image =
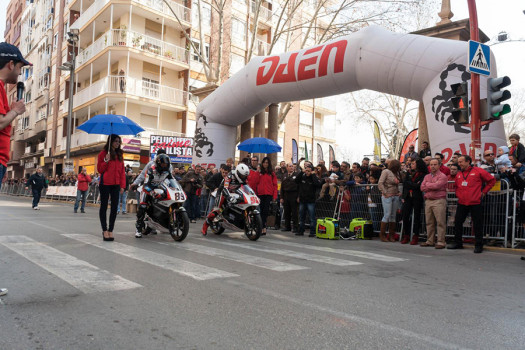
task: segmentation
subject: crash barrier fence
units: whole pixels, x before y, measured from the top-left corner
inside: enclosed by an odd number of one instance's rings
[[[525,242],[525,194],[523,190],[513,190],[507,181],[502,178],[482,200],[483,212],[483,235],[486,240],[501,244],[508,247],[515,247]],[[347,229],[354,218],[361,218],[372,221],[374,231],[379,233],[383,212],[381,194],[377,185],[372,184],[366,185],[356,185],[343,190],[347,192],[342,196],[335,195],[331,196],[324,196],[316,202],[316,218],[332,217],[340,205],[339,226]],[[454,189],[454,182],[449,182],[447,194],[446,227],[446,237],[453,237],[455,229],[455,217],[458,201]],[[463,224],[463,238],[474,238],[470,214]],[[396,217],[397,227],[397,232],[404,232],[402,216],[403,204],[400,199]],[[426,238],[426,228],[424,203],[421,212],[419,233],[421,238]],[[412,239],[414,229],[413,210],[409,223],[410,227],[408,231]],[[342,197],[341,202],[337,199]]]
[[[47,186],[49,187],[42,190],[41,198],[45,198],[50,200],[71,201],[75,201],[77,194],[77,186]],[[4,194],[16,196],[32,197],[32,192],[31,188],[26,189],[25,184],[10,184],[4,183],[0,190],[0,194]],[[88,188],[88,192],[86,202],[96,204],[100,203],[100,194],[98,185],[92,183]],[[137,199],[137,192],[128,190],[127,199]]]
[[[524,190],[513,190],[505,179],[499,181],[482,201],[483,209],[483,235],[486,239],[494,241],[507,242],[513,247],[525,242],[525,195]],[[348,227],[354,218],[360,218],[371,220],[375,232],[379,232],[383,213],[381,194],[377,185],[373,184],[366,185],[356,185],[344,190],[343,196],[340,196],[337,189],[335,194],[329,192],[316,202],[316,218],[334,217],[334,213],[339,212],[340,228]],[[77,193],[77,186],[50,186],[41,193],[43,198],[55,200],[75,201]],[[458,199],[455,195],[453,182],[449,182],[447,196],[447,213],[446,218],[447,230],[446,234],[449,238],[454,236],[454,222]],[[0,190],[0,194],[31,197],[32,195],[31,189],[26,190],[24,184],[10,184],[4,183]],[[97,184],[91,184],[88,190],[87,203],[99,203],[99,190]],[[211,196],[207,194],[199,198],[201,215],[205,216],[211,208]],[[463,225],[463,238],[473,238],[471,219],[469,215]],[[402,205],[400,200],[396,219],[397,225],[397,232],[403,232]],[[419,233],[423,239],[426,235],[426,228],[424,206],[421,210],[420,227]],[[137,199],[137,191],[128,191],[128,199]],[[414,233],[414,220],[410,220],[410,235]]]

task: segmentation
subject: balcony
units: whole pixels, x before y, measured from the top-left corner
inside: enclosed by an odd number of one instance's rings
[[[255,50],[254,50],[257,56],[266,56],[269,54],[270,48],[270,43],[268,43],[259,39],[256,39],[255,46],[256,47]]]
[[[73,29],[77,29],[81,30],[91,21],[96,18],[101,11],[112,1],[110,0],[97,0],[88,8],[82,12],[80,16],[71,27]],[[179,25],[178,21],[164,1],[156,0],[132,0],[131,3],[141,5],[161,14],[174,21]],[[183,24],[184,29],[190,28],[191,16],[191,10],[183,5],[172,0],[167,0],[170,6]],[[125,9],[130,9],[127,5]]]
[[[43,136],[45,136],[46,131],[47,127],[47,121],[44,117],[44,119],[38,119],[35,124],[31,129],[26,129],[24,133],[24,140],[29,140]]]
[[[71,149],[78,147],[85,147],[89,145],[104,143],[107,141],[107,135],[88,134],[84,132],[76,132],[71,135],[71,143],[70,145]],[[63,137],[60,144],[60,151],[66,151],[66,146],[67,144],[66,137]]]
[[[176,64],[183,65],[186,70],[189,63],[189,51],[184,48],[169,43],[134,31],[119,29],[115,29],[107,32],[100,37],[92,44],[85,49],[80,51],[76,59],[76,66],[80,68],[84,64],[97,55],[103,50],[108,47],[115,47],[132,48],[140,51],[144,53],[152,54]]]
[[[271,22],[272,18],[272,10],[269,9],[263,6],[262,2],[259,8],[259,15],[258,19],[261,21],[266,22]],[[251,1],[251,11],[254,15],[256,11],[256,3],[255,1]]]
[[[137,135],[140,137],[142,146],[143,145],[149,145],[151,140],[150,140],[152,135],[174,136],[182,137],[186,137],[186,134],[178,132],[166,130],[157,129],[149,128],[143,128],[146,130]]]
[[[74,96],[74,103],[73,108],[75,109],[105,94],[114,93],[127,97],[132,96],[145,100],[150,100],[174,105],[178,105],[173,109],[181,111],[186,109],[187,92],[167,86],[153,83],[125,76],[109,76],[93,83],[93,84],[78,92]],[[62,105],[67,106],[68,100]]]

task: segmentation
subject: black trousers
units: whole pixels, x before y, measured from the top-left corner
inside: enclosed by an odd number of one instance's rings
[[[119,199],[120,187],[119,185],[99,185],[100,195],[100,199],[101,203],[100,205],[99,216],[103,232],[104,231],[113,232],[115,220],[116,220]],[[108,203],[111,196],[111,206],[109,222],[109,230],[107,224],[107,211]]]
[[[402,207],[403,223],[403,235],[410,235],[411,225],[411,217],[413,211],[413,221],[414,223],[413,228],[413,232],[415,235],[419,235],[421,226],[421,213],[423,206],[423,199],[421,198],[407,196],[404,202]]]
[[[259,196],[260,200],[260,207],[262,223],[264,228],[266,228],[266,223],[270,208],[270,204],[274,196],[270,195],[261,195]]]
[[[284,212],[285,229],[292,229],[291,221],[293,221],[293,228],[297,230],[298,224],[298,202],[297,204],[298,192],[284,192],[283,204]]]
[[[482,230],[483,224],[483,207],[481,204],[477,205],[473,205],[469,206],[458,204],[456,212],[455,221],[455,240],[456,244],[462,244],[463,225],[470,211],[471,217],[471,221],[474,229],[475,239],[475,246],[483,246],[483,234]]]

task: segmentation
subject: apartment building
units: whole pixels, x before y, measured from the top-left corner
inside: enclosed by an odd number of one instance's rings
[[[247,3],[242,0],[226,1],[222,20],[208,2],[200,1],[200,10],[196,8],[197,2],[149,0],[27,0],[23,2],[12,0],[9,9],[9,39],[18,36],[18,45],[34,66],[24,70],[22,79],[26,85],[27,113],[16,120],[13,135],[13,155],[8,175],[18,177],[33,172],[36,166],[43,165],[45,173],[51,175],[63,173],[67,142],[67,121],[70,96],[70,72],[62,66],[75,56],[75,63],[72,106],[72,128],[70,150],[75,172],[85,166],[90,173],[96,171],[96,157],[107,137],[102,135],[89,135],[75,128],[96,114],[124,114],[146,129],[139,137],[142,144],[140,153],[125,153],[126,163],[136,166],[148,161],[150,135],[193,136],[195,128],[195,109],[199,99],[188,92],[207,86],[209,80],[204,73],[204,60],[217,61],[218,50],[213,49],[218,41],[219,22],[223,32],[222,59],[219,83],[224,81],[243,67],[253,55],[269,55],[280,4],[264,1]],[[291,140],[295,139],[302,149],[306,141],[310,158],[317,157],[317,143],[321,144],[326,158],[329,144],[334,146],[335,111],[332,104],[322,100],[294,102],[279,132],[278,141],[284,147],[278,158],[289,160],[292,153]],[[294,31],[292,39],[283,37],[274,44],[271,53],[276,54],[300,48],[303,37],[311,36],[303,46],[314,45],[315,31],[309,32],[300,29]],[[314,21],[312,0],[294,17],[294,21]],[[202,52],[205,57],[199,57],[193,47],[200,48],[200,36],[204,37]],[[17,34],[13,15],[19,11],[20,34]],[[78,40],[72,42],[68,33],[75,33]]]
[[[323,22],[315,17],[317,2],[313,0],[301,2],[296,8],[286,1],[234,0],[225,3],[222,19],[212,7],[210,3],[205,1],[193,1],[192,10],[192,39],[198,50],[202,44],[199,38],[203,37],[203,53],[212,66],[218,64],[218,51],[222,55],[220,63],[221,67],[218,79],[221,83],[240,70],[253,56],[262,56],[281,53],[315,45],[315,37],[319,37]],[[324,159],[328,159],[328,145],[335,147],[335,102],[327,98],[292,103],[292,107],[280,127],[277,141],[284,148],[278,155],[278,160],[290,161],[292,157],[292,139],[296,140],[299,146],[299,157],[304,155],[306,142],[310,159],[318,160],[317,144],[321,145]],[[202,58],[191,50],[189,90],[196,94],[203,90],[208,92],[205,86],[207,82]],[[199,99],[193,99],[189,104],[189,123],[194,123],[196,106]],[[221,26],[224,33],[221,51],[217,46]],[[264,134],[268,135],[268,108],[265,119],[266,130]],[[255,123],[252,117],[252,136],[254,135]],[[277,35],[279,39],[272,45],[272,39]],[[289,23],[283,27],[282,23],[287,21],[290,16]],[[288,34],[289,27],[297,28]],[[293,14],[288,12],[292,8],[296,9]],[[197,6],[200,2],[200,12]],[[313,23],[310,27],[307,23]]]

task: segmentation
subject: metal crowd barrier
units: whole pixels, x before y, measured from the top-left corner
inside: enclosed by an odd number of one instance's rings
[[[510,186],[509,182],[503,179],[498,182],[482,201],[483,209],[483,235],[486,240],[503,243],[509,242],[513,248],[520,244],[525,244],[525,209],[524,190],[513,190]],[[339,203],[337,199],[337,193],[342,190],[338,187],[335,196],[331,196],[327,193],[323,199],[316,200],[316,218],[333,217],[337,206],[341,206],[340,217],[340,227],[348,227],[353,218],[361,218],[373,221],[374,231],[379,232],[383,211],[381,200],[381,195],[376,184],[368,184],[366,185],[357,185],[344,189],[343,202]],[[74,201],[76,197],[76,186],[51,186],[43,191],[42,197],[52,200],[61,200]],[[453,182],[449,182],[449,190],[447,194],[447,237],[454,237],[454,223],[457,204],[457,199],[453,187]],[[25,183],[11,184],[3,183],[0,194],[6,195],[32,197],[31,189],[25,190]],[[100,198],[98,185],[92,183],[89,187],[87,201],[91,203],[100,203]],[[474,238],[470,214],[463,225],[463,238]],[[205,216],[209,210],[210,200],[208,194],[199,200],[201,204],[201,215]],[[422,208],[420,234],[423,238],[426,234],[424,208]],[[402,215],[398,214],[397,219],[398,223],[397,232],[403,232]],[[128,191],[128,199],[137,199],[137,191]],[[412,219],[410,231],[412,234],[414,223]]]

